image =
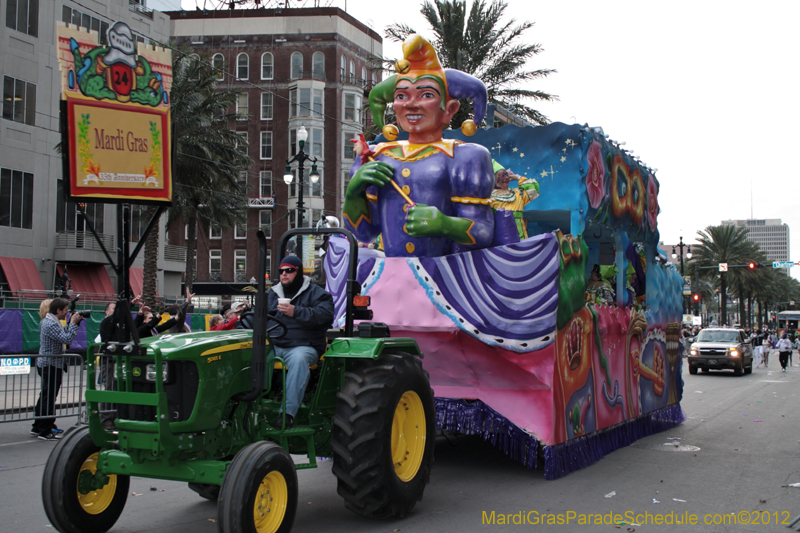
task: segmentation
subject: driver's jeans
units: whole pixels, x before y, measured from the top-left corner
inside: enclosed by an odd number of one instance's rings
[[[298,411],[310,378],[310,372],[309,368],[319,360],[319,356],[314,348],[309,346],[302,346],[287,348],[283,348],[273,345],[274,352],[268,359],[266,367],[267,377],[272,370],[272,361],[274,357],[279,357],[284,361],[286,368],[286,384],[285,388],[286,402],[286,413],[294,418]]]

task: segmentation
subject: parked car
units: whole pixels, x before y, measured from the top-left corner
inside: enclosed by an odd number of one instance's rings
[[[696,374],[699,368],[707,371],[711,369],[732,369],[736,375],[748,374],[752,373],[753,357],[753,351],[749,340],[745,338],[744,331],[739,329],[721,328],[712,327],[701,330],[691,346],[688,357],[689,369],[690,374]]]

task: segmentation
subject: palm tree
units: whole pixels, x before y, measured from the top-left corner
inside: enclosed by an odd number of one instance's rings
[[[182,51],[173,54],[173,76],[171,92],[172,141],[174,145],[173,181],[174,185],[173,206],[168,213],[168,226],[180,219],[188,224],[187,252],[185,276],[187,286],[190,290],[194,279],[194,257],[197,241],[197,224],[199,219],[207,228],[211,223],[226,229],[246,220],[247,210],[247,194],[241,187],[238,176],[253,163],[246,153],[247,142],[227,125],[231,122],[248,118],[230,112],[240,91],[229,88],[219,89],[217,76],[206,58],[199,58]],[[147,242],[145,253],[145,280],[150,276],[155,280],[155,261],[148,263]],[[150,299],[154,297],[154,286]]]
[[[746,240],[747,228],[728,225],[720,226],[709,226],[704,230],[698,232],[698,239],[700,243],[694,251],[698,266],[705,267],[713,267],[723,262],[729,265],[743,265],[753,260],[758,252],[757,247],[752,243]],[[719,272],[719,288],[721,296],[721,325],[727,324],[727,302],[728,276],[737,281],[742,274],[738,269],[731,269],[730,272]],[[707,269],[705,272],[714,272]]]
[[[527,70],[526,62],[544,50],[539,43],[520,43],[523,34],[535,25],[527,21],[517,25],[513,18],[506,22],[500,22],[508,6],[504,0],[492,0],[489,5],[483,0],[474,0],[467,16],[466,2],[462,0],[425,0],[420,10],[434,32],[434,38],[430,41],[436,50],[443,67],[457,69],[476,76],[486,84],[490,103],[497,103],[537,124],[544,125],[549,123],[547,117],[521,102],[525,100],[542,101],[556,101],[558,97],[542,91],[523,88],[518,85],[544,78],[557,71],[551,69]],[[403,41],[410,35],[418,32],[403,23],[395,23],[386,28],[386,37],[398,41]],[[472,106],[469,100],[462,100],[460,109],[451,122],[451,127],[457,128],[470,114]]]

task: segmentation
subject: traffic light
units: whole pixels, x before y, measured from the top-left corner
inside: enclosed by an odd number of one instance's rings
[[[698,303],[700,300],[700,295],[698,294],[693,294],[692,299],[694,303]]]
[[[754,270],[762,267],[763,265],[759,263],[754,262],[750,262],[749,264],[748,262],[748,269],[750,270]]]

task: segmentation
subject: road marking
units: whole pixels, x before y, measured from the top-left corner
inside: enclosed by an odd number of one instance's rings
[[[761,380],[762,382],[769,383],[787,383],[786,381],[782,380]]]
[[[16,445],[25,444],[29,444],[34,441],[30,440],[29,440],[27,441],[16,442],[10,443],[0,444],[0,447],[4,447]]]

